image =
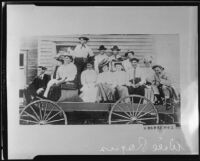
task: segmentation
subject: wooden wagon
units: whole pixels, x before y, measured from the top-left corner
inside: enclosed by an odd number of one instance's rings
[[[20,124],[27,125],[47,125],[51,124],[58,125],[62,125],[73,124],[73,119],[71,115],[77,112],[84,115],[85,113],[93,115],[95,113],[104,113],[104,118],[101,118],[100,115],[94,115],[96,120],[102,120],[101,124],[141,124],[145,125],[160,124],[179,124],[178,117],[178,111],[180,107],[180,103],[172,104],[167,108],[163,105],[154,105],[151,101],[144,97],[139,95],[130,95],[130,96],[123,98],[119,100],[115,103],[96,103],[74,102],[68,102],[62,101],[54,102],[49,100],[41,99],[32,102],[26,106],[21,108],[20,115]],[[85,118],[84,124],[88,124],[89,118]],[[128,98],[130,101],[126,103],[124,100]],[[76,116],[74,119],[81,119]],[[135,101],[137,98],[138,102],[136,104]]]

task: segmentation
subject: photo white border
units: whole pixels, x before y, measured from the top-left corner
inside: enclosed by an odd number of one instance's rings
[[[121,131],[126,131],[130,134],[125,137],[132,139],[131,133],[136,133],[136,128],[139,132],[141,127],[119,126],[95,125],[49,126],[19,126],[19,93],[18,84],[20,80],[18,73],[19,66],[18,61],[20,38],[25,36],[58,35],[81,34],[172,34],[180,34],[180,59],[181,103],[181,128],[186,142],[190,150],[190,154],[198,154],[198,129],[199,125],[198,106],[198,88],[197,39],[197,7],[188,6],[160,7],[69,7],[38,7],[30,5],[8,5],[7,8],[7,102],[8,124],[8,155],[9,159],[30,158],[42,154],[60,154],[64,155],[71,154],[95,154],[95,147],[100,143],[104,144],[109,141],[114,145],[120,143],[121,137],[125,135]],[[101,154],[97,150],[96,154]]]

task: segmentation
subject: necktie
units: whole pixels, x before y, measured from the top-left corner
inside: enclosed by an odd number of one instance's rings
[[[135,84],[135,80],[136,72],[136,68],[134,68],[133,75],[133,84]]]
[[[81,48],[85,48],[85,46],[86,45],[82,44]]]

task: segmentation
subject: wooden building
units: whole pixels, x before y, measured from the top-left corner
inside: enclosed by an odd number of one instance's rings
[[[74,47],[79,43],[78,36],[85,36],[89,38],[88,46],[92,49],[95,54],[98,54],[98,49],[100,45],[104,45],[108,49],[107,52],[111,53],[112,46],[117,45],[121,50],[119,55],[123,55],[127,50],[132,50],[135,52],[135,56],[141,60],[144,56],[148,55],[151,56],[155,56],[154,47],[154,39],[153,35],[143,34],[131,34],[125,35],[109,34],[104,35],[79,35],[57,36],[50,36],[34,37],[22,40],[21,46],[20,57],[20,62],[24,64],[20,68],[22,73],[24,73],[25,77],[23,83],[27,84],[36,76],[37,72],[37,66],[42,65],[48,67],[48,73],[51,74],[54,67],[54,57],[58,51],[62,47]],[[142,61],[139,62],[142,63]]]

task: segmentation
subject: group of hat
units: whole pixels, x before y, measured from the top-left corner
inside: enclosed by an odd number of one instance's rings
[[[58,53],[55,57],[56,60],[61,61],[66,57],[70,58],[73,62],[73,57],[70,51],[71,50],[66,50],[68,51],[65,51]],[[115,45],[110,49],[113,51],[119,51],[122,49],[118,49],[120,48],[116,45]],[[83,40],[87,41],[90,39],[87,37],[82,37],[84,36],[80,37],[79,36],[79,40]],[[107,49],[104,45],[100,45],[99,49],[97,50],[107,50]],[[129,53],[133,54],[134,56],[134,52],[129,50],[125,53],[125,57],[127,57]],[[155,65],[151,68],[154,69],[157,67],[158,67],[163,70],[164,68],[160,65]],[[135,58],[132,58],[131,61],[135,61],[134,60],[137,62],[139,62],[139,59]],[[100,65],[104,65],[108,64],[108,60],[103,61],[105,62],[101,62],[104,63]],[[46,68],[45,66],[44,68]]]

